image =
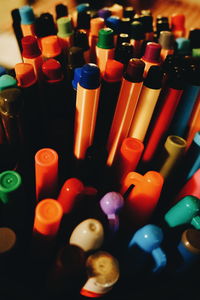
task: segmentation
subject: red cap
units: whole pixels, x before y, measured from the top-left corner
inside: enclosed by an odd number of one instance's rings
[[[146,46],[145,51],[143,58],[143,60],[144,60],[148,62],[156,63],[160,61],[160,59],[161,45],[158,43],[152,42],[148,42]]]
[[[62,72],[62,68],[60,62],[54,59],[47,59],[42,65],[42,70],[44,77],[45,80],[49,82],[57,82],[62,81],[63,77],[64,77]]]
[[[42,52],[43,56],[48,58],[52,58],[57,56],[60,55],[62,50],[57,36],[55,35],[50,35],[52,36],[47,36],[42,38],[41,40]]]
[[[27,63],[19,63],[15,65],[15,68],[16,78],[20,87],[25,88],[31,86],[36,83],[37,80],[35,75],[34,70],[32,65]]]
[[[177,29],[175,30],[180,29],[178,30],[185,28],[185,15],[183,14],[173,14],[171,17],[171,24],[172,30]]]
[[[26,58],[33,58],[37,57],[41,55],[41,52],[38,45],[37,39],[36,37],[31,35],[26,35],[28,36],[23,37],[21,41],[23,50],[22,52],[22,56]]]
[[[104,75],[104,80],[108,81],[109,82],[116,82],[121,81],[123,73],[124,65],[121,63],[113,59],[108,59],[106,65],[106,67]]]

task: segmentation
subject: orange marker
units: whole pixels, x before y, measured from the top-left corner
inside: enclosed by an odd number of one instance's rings
[[[117,17],[121,18],[123,17],[123,13],[124,9],[123,6],[116,3],[114,4],[110,7],[109,8],[109,9],[111,12],[113,16],[119,16]]]
[[[171,16],[171,29],[174,35],[175,39],[181,37],[185,37],[186,32],[185,23],[185,16],[184,14],[176,13]]]
[[[21,20],[21,27],[23,35],[23,36],[30,35],[35,35],[35,18],[34,13],[32,7],[27,5],[28,6],[24,6],[19,9],[20,16]]]
[[[96,52],[97,64],[99,67],[102,75],[103,75],[105,71],[106,65],[108,59],[114,59],[114,54],[115,50],[114,45],[114,31],[110,28],[104,28],[99,31],[98,40],[98,42],[96,48]]]
[[[187,146],[186,151],[189,148],[194,138],[195,134],[199,131],[200,131],[200,93],[199,95],[196,102],[192,112],[191,115],[190,119],[188,123],[188,129],[186,141],[187,142]]]
[[[96,63],[96,45],[98,40],[98,36],[99,30],[103,28],[105,25],[104,19],[99,17],[100,18],[92,18],[90,21],[90,30],[89,37],[90,55],[90,62]]]
[[[63,209],[64,214],[67,214],[71,212],[77,200],[80,199],[81,196],[84,195],[84,189],[85,189],[83,184],[79,179],[75,178],[69,178],[71,179],[67,179],[61,189],[58,197],[57,200],[61,205]]]
[[[74,133],[74,154],[77,159],[84,159],[88,147],[92,145],[93,141],[98,106],[100,89],[100,71],[98,67],[94,64],[87,64],[82,67],[80,80],[78,84],[76,100],[75,126]]]
[[[129,62],[123,77],[122,83],[112,123],[111,128],[108,139],[107,147],[108,153],[107,165],[110,166],[112,165],[116,158],[119,150],[123,141],[127,136],[139,97],[143,82],[143,74],[145,65],[143,61],[136,58],[132,58]]]
[[[39,48],[37,40],[35,36],[28,35],[28,36],[23,37],[21,41],[22,45],[22,50],[23,48],[22,54],[23,62],[26,63],[30,64],[33,66],[35,74],[38,80],[41,81],[42,79],[42,74],[41,67],[42,69],[43,60],[41,52]]]
[[[117,171],[116,169],[118,179],[120,183],[126,175],[130,172],[135,170],[141,157],[144,147],[144,145],[139,139],[129,137],[124,139],[121,146],[119,155],[119,159],[117,163]]]
[[[157,205],[163,186],[164,180],[161,174],[155,171],[150,171],[143,175],[136,172],[132,172],[128,173],[124,180],[122,185],[121,194],[124,194],[131,185],[134,185],[134,187],[131,191],[126,200],[126,212],[127,216],[130,220],[131,223],[138,225],[142,225],[148,221]]]
[[[38,150],[35,156],[35,176],[36,196],[36,200],[38,201],[45,198],[50,197],[55,197],[57,192],[58,169],[58,156],[57,152],[52,149],[48,148],[45,148]]]
[[[42,55],[44,60],[46,60],[50,58],[53,58],[59,61],[61,64],[62,66],[63,62],[62,49],[59,43],[59,40],[57,36],[55,35],[50,35],[52,36],[48,36],[41,38]]]
[[[148,42],[145,49],[145,52],[142,58],[141,59],[145,62],[144,77],[146,77],[148,72],[149,68],[154,65],[160,65],[161,63],[161,59],[160,55],[161,49],[161,45],[157,43],[153,42]]]

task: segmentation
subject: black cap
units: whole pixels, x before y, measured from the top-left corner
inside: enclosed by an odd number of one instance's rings
[[[116,49],[123,43],[125,42],[128,43],[130,42],[130,36],[126,33],[120,33],[117,38]]]
[[[156,23],[161,20],[161,21],[165,21],[168,22],[169,18],[166,16],[158,15],[156,18]]]
[[[56,15],[56,20],[62,17],[68,16],[68,7],[65,5],[61,3],[59,5],[58,3],[55,7]]]
[[[125,33],[130,34],[131,30],[131,19],[129,18],[121,18],[120,27],[120,33]]]
[[[186,78],[187,82],[191,84],[191,85],[195,85],[199,86],[200,84],[200,58],[198,57],[192,57],[190,56],[185,58],[186,62],[185,64],[186,72]]]
[[[115,56],[115,60],[116,60],[124,64],[127,64],[128,63],[130,59],[134,57],[134,49],[132,45],[132,44],[125,42],[124,42],[116,49]]]
[[[192,49],[196,48],[200,48],[200,28],[195,28],[197,29],[191,29],[189,33],[189,37],[191,48]]]
[[[135,11],[133,6],[126,6],[128,7],[124,7],[123,16],[124,18],[128,18],[132,19],[134,17]]]
[[[68,66],[72,67],[70,68],[75,68],[82,67],[85,63],[85,61],[83,55],[83,49],[79,47],[74,46],[70,48],[69,47],[68,56],[67,62],[68,60]]]
[[[143,76],[145,64],[141,59],[135,58],[133,58],[129,60],[128,64],[124,73],[124,78],[129,81],[132,82],[142,82],[143,80]]]
[[[141,21],[143,25],[144,32],[146,33],[153,32],[153,17],[150,15],[144,15],[142,16],[141,17]]]
[[[83,49],[83,51],[87,51],[90,47],[89,46],[88,36],[86,32],[83,30],[78,30],[75,32],[74,41],[74,46],[75,46],[79,47]]]
[[[17,9],[13,9],[11,12],[12,19],[13,21],[13,25],[14,23],[17,24],[21,24],[21,19],[19,11],[19,9],[15,8]]]
[[[160,89],[162,85],[162,78],[163,74],[160,66],[151,66],[148,71],[147,75],[144,81],[144,85],[152,89]]]
[[[50,13],[43,13],[37,18],[36,19],[35,24],[36,32],[36,36],[39,37],[43,37],[51,35],[56,35],[57,32],[56,29],[54,22],[53,17]]]
[[[83,12],[79,12],[77,18],[77,29],[86,29],[86,30],[90,29],[90,25],[91,15],[90,11],[81,11]]]
[[[131,39],[138,40],[144,40],[145,37],[143,25],[142,23],[138,21],[135,21],[131,23],[131,33],[130,35]]]
[[[158,21],[156,25],[156,29],[157,37],[159,37],[161,31],[170,31],[170,29],[168,21],[165,21],[161,20],[159,21]]]
[[[168,74],[169,78],[169,79],[168,83],[169,87],[175,89],[180,90],[184,89],[185,83],[185,70],[184,68],[179,66],[174,66],[176,67],[172,67]]]

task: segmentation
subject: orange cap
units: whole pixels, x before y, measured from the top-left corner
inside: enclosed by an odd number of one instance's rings
[[[99,17],[100,18],[92,18],[90,22],[90,34],[96,36],[98,36],[99,30],[103,28],[104,28],[105,24],[105,23],[104,19]]]
[[[42,50],[42,54],[44,57],[51,58],[55,57],[61,54],[61,46],[60,46],[58,37],[55,35],[50,35],[52,36],[47,36],[42,38],[41,41]]]
[[[31,64],[27,63],[17,63],[15,66],[15,68],[16,78],[20,87],[25,88],[31,86],[36,83],[37,80],[35,75],[33,66]]]
[[[123,64],[113,59],[108,59],[106,65],[104,76],[104,80],[105,80],[109,82],[117,82],[122,80],[122,78],[124,66]]]
[[[70,213],[75,203],[78,199],[80,196],[84,194],[84,186],[82,182],[79,179],[75,178],[71,178],[67,180],[66,180],[60,191],[59,195],[57,199],[58,201],[61,205],[63,209],[64,214]]]
[[[43,148],[38,151],[35,156],[35,169],[36,199],[39,200],[49,197],[53,197],[53,195],[55,195],[57,189],[58,167],[58,155],[56,151],[52,149],[48,148]]]
[[[57,234],[63,214],[62,206],[61,206],[59,202],[53,199],[44,199],[37,204],[35,211],[35,216],[33,230],[40,233],[41,234],[47,236],[53,236]]]

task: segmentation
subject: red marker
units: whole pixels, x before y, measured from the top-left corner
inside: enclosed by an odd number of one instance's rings
[[[176,13],[171,16],[171,29],[174,35],[175,39],[181,37],[185,37],[186,32],[185,23],[185,16],[184,14]]]

